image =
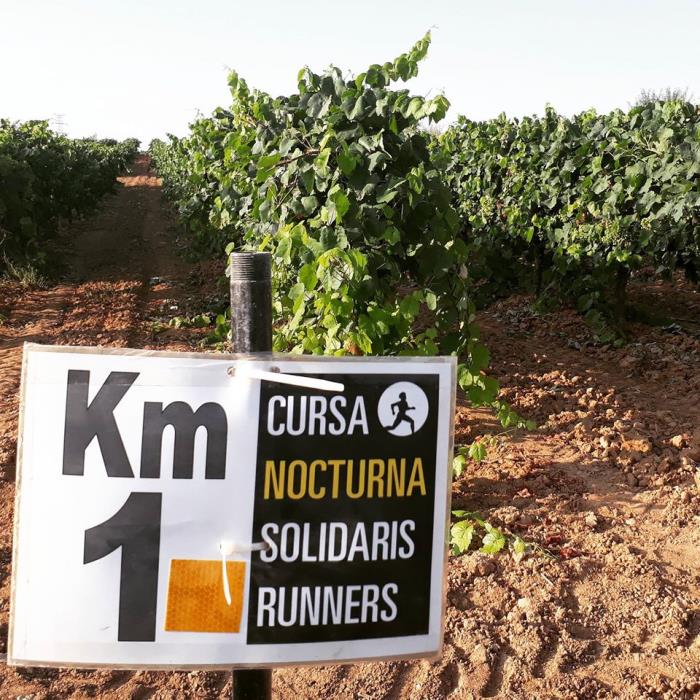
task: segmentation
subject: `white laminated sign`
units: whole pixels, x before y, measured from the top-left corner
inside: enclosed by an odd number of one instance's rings
[[[24,354],[11,617],[8,662],[12,664],[168,668],[258,666],[436,655],[441,650],[455,376],[454,358],[324,358],[277,355],[251,357],[27,346]]]

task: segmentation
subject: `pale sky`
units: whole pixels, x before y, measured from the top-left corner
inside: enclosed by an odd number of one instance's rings
[[[432,27],[434,40],[419,77],[408,84],[418,95],[443,91],[452,103],[449,120],[462,113],[476,119],[492,117],[503,111],[512,116],[542,112],[546,102],[567,115],[593,106],[601,112],[630,105],[643,88],[686,87],[700,100],[700,0],[352,0],[343,3],[325,0],[0,0],[0,117],[15,119],[48,118],[60,113],[70,136],[137,137],[146,143],[169,132],[182,135],[199,110],[207,115],[216,105],[228,105],[227,67],[234,67],[251,85],[276,95],[295,91],[297,70],[307,64],[316,72],[331,64],[359,73],[372,63],[392,60]]]

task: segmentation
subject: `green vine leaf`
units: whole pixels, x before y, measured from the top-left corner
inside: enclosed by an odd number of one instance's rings
[[[454,554],[461,554],[467,551],[471,544],[474,532],[474,526],[467,520],[455,523],[450,530],[451,536],[450,543],[451,541],[452,550]]]
[[[480,551],[490,554],[495,554],[502,550],[506,544],[506,539],[503,533],[498,529],[488,523],[485,523],[486,534],[484,535]]]

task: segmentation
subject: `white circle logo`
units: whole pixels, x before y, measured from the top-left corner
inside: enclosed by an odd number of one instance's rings
[[[386,389],[381,396],[378,405],[377,410],[379,421],[386,430],[393,435],[402,437],[414,434],[423,426],[428,415],[429,405],[425,392],[416,384],[409,382],[397,382]]]

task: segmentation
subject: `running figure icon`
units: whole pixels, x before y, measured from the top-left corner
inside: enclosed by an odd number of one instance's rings
[[[391,403],[392,412],[395,417],[393,424],[390,426],[384,426],[390,431],[391,431],[398,427],[400,424],[405,422],[409,424],[411,434],[415,433],[415,423],[413,418],[407,414],[410,411],[414,411],[416,407],[409,406],[405,392],[401,392],[399,395],[399,400],[392,404]]]
[[[415,435],[419,432],[425,423],[429,412],[429,403],[426,394],[418,384],[410,381],[399,381],[390,385],[382,392],[377,405],[377,416],[379,424],[390,434],[397,437],[407,437]]]

